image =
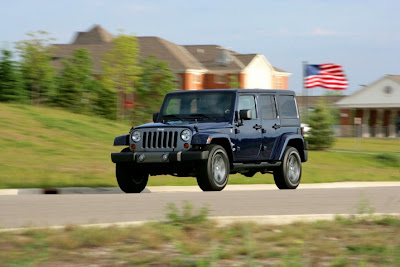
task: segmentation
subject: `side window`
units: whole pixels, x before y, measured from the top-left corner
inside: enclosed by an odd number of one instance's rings
[[[252,119],[256,119],[257,118],[257,114],[255,101],[255,97],[252,95],[241,95],[240,97],[239,95],[238,111],[245,109],[250,109],[252,112]]]
[[[287,96],[281,95],[280,94],[278,104],[279,102],[279,107],[280,117],[283,118],[298,118],[298,115],[295,101],[294,96]]]
[[[261,95],[260,97],[260,101],[262,117],[263,120],[273,119],[277,118],[276,106],[275,105],[275,100],[274,96],[270,95]]]

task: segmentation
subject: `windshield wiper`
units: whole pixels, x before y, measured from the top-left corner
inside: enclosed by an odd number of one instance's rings
[[[194,113],[196,114],[192,114],[188,115],[191,117],[195,117],[206,118],[212,120],[216,119],[215,118],[206,114],[200,113]]]
[[[183,118],[177,115],[173,114],[169,114],[167,115],[163,115],[163,122],[164,122],[166,118],[175,119],[182,121],[183,121]]]

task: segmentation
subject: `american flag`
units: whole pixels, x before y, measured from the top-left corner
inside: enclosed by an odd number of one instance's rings
[[[322,87],[328,89],[339,90],[343,90],[347,88],[348,82],[344,73],[341,65],[330,63],[325,64],[313,65],[306,65],[304,82],[305,88]]]

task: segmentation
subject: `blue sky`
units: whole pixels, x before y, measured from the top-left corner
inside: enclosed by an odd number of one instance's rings
[[[349,80],[348,94],[352,93],[387,74],[400,74],[400,1],[396,0],[297,0],[178,0],[1,0],[1,25],[0,46],[10,48],[14,42],[26,39],[26,33],[41,30],[49,32],[56,39],[55,43],[69,43],[77,31],[87,31],[95,24],[99,24],[115,35],[120,29],[137,36],[158,36],[179,44],[216,44],[224,46],[240,53],[259,53],[265,55],[272,65],[292,73],[290,77],[290,88],[301,94],[302,88],[302,62],[306,61],[311,64],[328,63],[341,64]],[[312,89],[313,96],[327,91],[323,89]]]

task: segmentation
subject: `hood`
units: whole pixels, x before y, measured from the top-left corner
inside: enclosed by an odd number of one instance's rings
[[[232,123],[228,122],[201,122],[201,123],[193,121],[189,122],[190,121],[169,121],[171,122],[163,123],[150,123],[142,125],[135,127],[135,129],[152,128],[175,128],[173,127],[185,128],[185,127],[189,128],[193,131],[197,128],[199,132],[224,128],[228,128],[232,127]]]

